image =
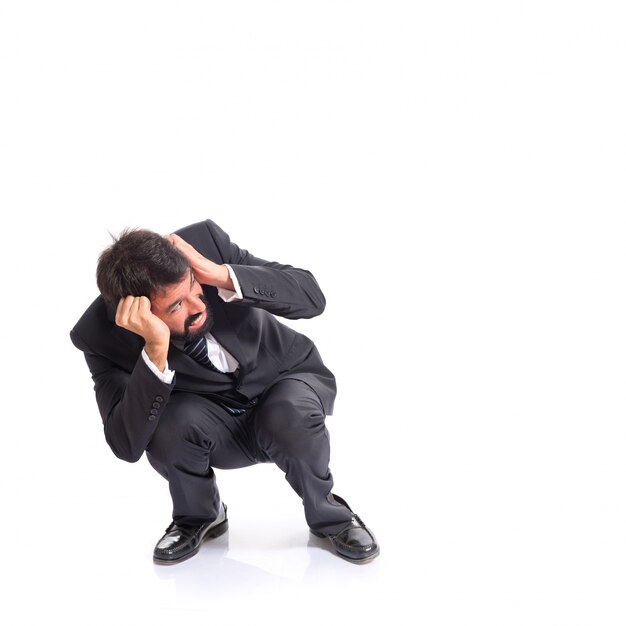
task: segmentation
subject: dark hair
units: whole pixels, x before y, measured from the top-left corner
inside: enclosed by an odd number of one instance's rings
[[[181,282],[191,266],[185,256],[172,245],[168,240],[154,232],[143,229],[125,229],[113,243],[100,254],[96,272],[97,285],[104,299],[115,305],[126,295],[152,297],[162,288]]]

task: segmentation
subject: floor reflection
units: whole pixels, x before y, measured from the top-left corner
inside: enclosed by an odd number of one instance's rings
[[[190,559],[179,564],[168,566],[154,564],[155,575],[161,580],[174,581],[176,586],[176,595],[178,599],[222,597],[240,593],[244,590],[255,589],[288,581],[263,569],[229,557],[229,537],[227,533],[218,538],[204,543],[199,553]]]
[[[211,606],[211,602],[227,598],[253,598],[256,594],[270,596],[276,593],[301,591],[303,587],[331,587],[346,584],[349,578],[353,583],[376,577],[377,561],[361,566],[350,563],[336,556],[327,540],[313,536],[305,529],[295,536],[259,536],[255,542],[248,534],[240,536],[236,550],[231,550],[229,533],[203,544],[199,553],[187,561],[171,566],[154,565],[154,572],[158,579],[164,581],[174,581],[177,602],[186,606]]]

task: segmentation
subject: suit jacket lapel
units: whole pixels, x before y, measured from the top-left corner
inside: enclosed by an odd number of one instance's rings
[[[234,313],[235,307],[224,302],[219,296],[216,289],[212,287],[203,286],[203,290],[208,300],[213,312],[214,320],[214,325],[210,332],[218,342],[221,345],[236,358],[240,365],[240,370],[250,370],[254,365],[251,359],[250,351],[245,350],[239,336],[234,327],[228,314],[228,308]]]

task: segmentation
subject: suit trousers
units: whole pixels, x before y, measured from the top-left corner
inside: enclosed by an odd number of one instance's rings
[[[173,393],[161,415],[159,424],[147,448],[147,456],[150,463],[168,482],[173,504],[173,518],[180,523],[195,523],[216,518],[219,510],[220,498],[213,469],[234,469],[265,462],[274,462],[285,474],[285,478],[303,502],[306,521],[311,528],[330,533],[338,530],[351,519],[352,513],[332,497],[333,478],[329,470],[330,446],[324,411],[317,395],[306,383],[295,379],[286,379],[276,383],[264,392],[255,406],[241,415],[232,415],[213,400],[196,394],[177,392]]]

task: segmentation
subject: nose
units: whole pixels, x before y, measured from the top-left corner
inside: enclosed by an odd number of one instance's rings
[[[190,315],[194,315],[204,311],[205,307],[204,303],[197,298],[192,298],[188,310]]]

